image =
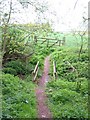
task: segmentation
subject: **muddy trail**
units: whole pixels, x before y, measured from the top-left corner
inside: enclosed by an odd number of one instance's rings
[[[46,101],[47,103],[47,97],[45,92],[45,88],[46,84],[47,83],[49,79],[49,74],[48,76],[50,66],[49,62],[50,58],[49,56],[47,57],[46,58],[44,64],[44,69],[42,77],[41,76],[40,80],[38,84],[38,87],[36,89],[36,95],[37,103],[38,115],[38,119],[41,120],[45,120],[43,119],[47,120],[45,119],[49,118],[49,120],[52,120],[52,115],[48,107]]]

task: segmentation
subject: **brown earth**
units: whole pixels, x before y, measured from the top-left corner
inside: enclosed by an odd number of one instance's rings
[[[36,95],[37,103],[38,115],[38,119],[41,120],[48,120],[46,119],[52,120],[52,115],[48,107],[47,102],[47,97],[45,93],[45,89],[46,83],[47,83],[49,79],[49,74],[48,76],[50,66],[49,62],[50,58],[49,56],[47,57],[46,58],[44,64],[44,69],[42,77],[41,76],[40,80],[38,84],[38,87],[36,89]]]

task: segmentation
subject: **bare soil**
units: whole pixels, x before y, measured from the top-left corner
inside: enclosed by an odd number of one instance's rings
[[[47,103],[47,99],[48,99],[46,95],[45,90],[46,83],[47,83],[49,79],[49,74],[48,76],[49,72],[50,64],[49,63],[50,57],[49,56],[45,58],[44,67],[43,75],[42,76],[39,81],[38,86],[36,89],[36,95],[37,103],[38,115],[38,119],[41,120],[47,120],[47,118],[50,120],[52,120],[52,115],[48,107]]]

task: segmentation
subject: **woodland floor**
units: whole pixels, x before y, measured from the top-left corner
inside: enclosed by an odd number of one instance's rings
[[[45,89],[46,83],[47,83],[49,79],[49,74],[48,76],[50,66],[49,62],[50,58],[50,56],[49,56],[45,58],[44,67],[44,69],[42,77],[41,76],[40,80],[38,84],[38,87],[36,89],[36,96],[37,102],[38,116],[39,119],[43,119],[46,118],[44,119],[49,118],[51,120],[52,119],[52,115],[48,107],[47,102],[47,97],[45,93]]]

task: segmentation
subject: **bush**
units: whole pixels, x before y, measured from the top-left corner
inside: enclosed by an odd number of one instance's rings
[[[10,67],[6,68],[3,68],[2,72],[7,73],[14,75],[18,75],[17,74],[16,70]]]
[[[78,93],[77,94],[76,87],[76,83],[74,82],[69,82],[66,80],[58,80],[56,81],[52,81],[47,84],[47,93],[49,100],[48,104],[49,104],[50,109],[53,114],[53,118],[58,118],[62,120],[65,118],[65,119],[69,118],[84,119],[88,117],[88,109],[87,104],[88,100],[87,89],[87,82],[84,82],[83,80],[81,87],[81,91]]]
[[[16,76],[8,74],[3,74],[2,77],[2,89],[3,87],[2,92],[4,96],[4,94],[8,95],[6,94],[10,95],[8,94],[12,95],[10,94],[14,95],[15,94],[14,91],[16,90],[17,92],[17,90],[19,86],[18,87],[19,78]]]
[[[88,110],[85,109],[81,103],[76,103],[72,105],[71,103],[67,103],[65,104],[61,105],[63,104],[59,104],[57,105],[52,107],[53,112],[54,116],[53,118],[56,120],[55,118],[57,118],[61,120],[65,120],[63,119],[68,120],[72,119],[81,120],[87,120],[88,118]]]
[[[86,53],[82,53],[80,57],[80,60],[79,61],[83,62],[84,61],[88,61],[89,60],[88,56],[88,52],[84,52]]]
[[[88,80],[85,78],[80,79],[83,80],[81,82],[81,86],[80,91],[82,94],[83,95],[88,95]]]
[[[79,74],[80,79],[81,77],[85,77],[88,78],[88,64],[87,63],[78,61],[77,63],[73,63],[73,67],[74,65],[77,70]]]
[[[34,91],[35,88],[33,87],[35,87],[33,83],[29,81],[30,82],[22,81],[16,76],[14,77],[13,75],[7,74],[3,74],[2,77],[2,95],[3,93],[2,98],[2,115],[3,119],[10,118],[35,118],[37,114],[36,113],[36,103]]]
[[[76,91],[76,83],[74,82],[68,82],[67,80],[63,80],[59,79],[56,81],[50,81],[47,85],[47,87],[51,87],[49,88],[57,90],[64,89],[69,89],[73,91]]]
[[[27,72],[26,69],[25,65],[26,67],[25,63],[24,63],[19,60],[15,60],[17,61],[11,61],[7,63],[6,63],[5,67],[7,68],[11,68],[15,70],[17,74],[25,74]]]
[[[88,60],[87,51],[81,54],[80,60],[78,60],[78,54],[76,50],[73,50],[71,51],[67,49],[64,49],[63,51],[63,48],[61,52],[61,50],[57,50],[55,51],[51,54],[52,60],[51,62],[53,62],[53,58],[56,62],[56,68],[58,77],[60,77],[62,79],[67,79],[69,81],[76,81],[77,77],[82,78],[80,77],[84,77],[88,78],[88,67],[87,63],[88,65]],[[73,67],[77,70],[73,72],[72,72],[70,68],[70,65],[66,64],[66,61],[69,61],[72,66],[75,66]],[[54,72],[53,71],[53,66],[51,65],[52,68],[50,73]],[[52,73],[51,75],[53,75]]]

